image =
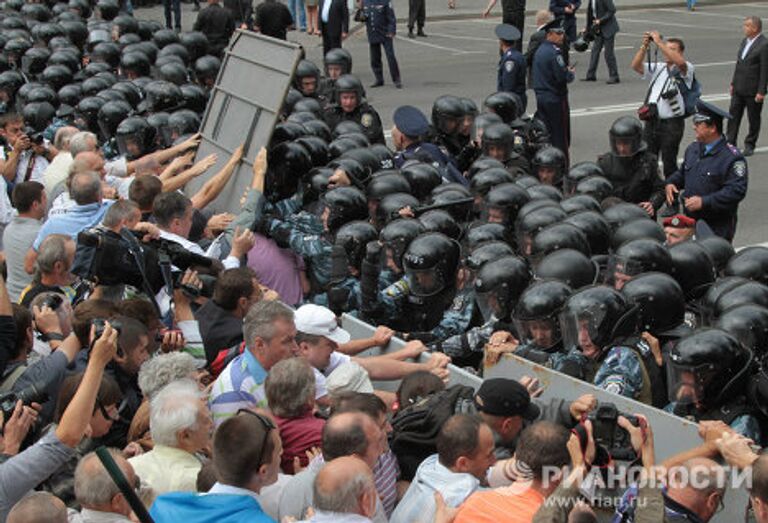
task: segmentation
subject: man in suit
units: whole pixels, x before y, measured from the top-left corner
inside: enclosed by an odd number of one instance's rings
[[[345,39],[348,33],[349,17],[348,9],[346,0],[320,0],[319,6],[320,20],[320,28],[322,36],[324,57],[331,49],[342,47],[342,40]]]
[[[581,5],[581,0],[550,0],[549,5],[549,10],[558,18],[563,18],[567,38],[570,43],[576,40],[577,35],[576,12]]]
[[[762,34],[762,20],[756,16],[749,16],[744,21],[743,28],[745,37],[740,46],[730,88],[731,99],[729,111],[733,117],[728,123],[727,136],[729,143],[736,145],[738,133],[744,110],[746,107],[749,124],[749,130],[745,139],[744,156],[752,156],[759,134],[761,122],[761,113],[766,92],[766,84],[768,80],[768,40]]]
[[[592,48],[589,67],[584,81],[596,81],[596,72],[601,52],[605,47],[605,59],[609,74],[607,84],[616,84],[620,82],[614,48],[615,36],[619,31],[619,25],[615,17],[616,10],[613,0],[588,0],[587,17],[587,32],[593,29],[596,33]]]

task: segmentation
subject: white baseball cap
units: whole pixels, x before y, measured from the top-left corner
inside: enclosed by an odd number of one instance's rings
[[[357,363],[353,361],[348,361],[335,369],[328,377],[326,381],[326,386],[329,394],[337,394],[343,392],[352,392],[373,393],[374,389],[367,371]]]
[[[351,336],[347,331],[339,327],[335,316],[333,312],[327,308],[313,304],[305,304],[297,309],[294,316],[294,321],[297,331],[306,334],[321,336],[325,337],[339,344],[344,344],[350,341]]]

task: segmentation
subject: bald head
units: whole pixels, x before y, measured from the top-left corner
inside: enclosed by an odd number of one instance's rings
[[[54,137],[54,141],[53,143],[55,148],[60,151],[69,151],[70,147],[70,141],[73,136],[79,132],[78,128],[71,126],[65,126],[59,129],[58,129]]]
[[[105,163],[103,157],[99,152],[93,151],[85,151],[80,153],[75,157],[73,165],[70,171],[74,174],[87,171],[93,171],[103,175],[104,173],[104,167]],[[79,169],[76,171],[73,169]]]
[[[686,461],[679,467],[672,469],[668,480],[668,497],[696,513],[702,521],[709,521],[719,509],[726,487],[725,469],[716,462],[708,458],[693,458]]]
[[[74,488],[76,499],[83,507],[100,511],[120,513],[126,515],[130,513],[130,507],[122,496],[119,489],[96,454],[92,451],[80,460],[74,474]],[[130,463],[116,449],[110,449],[110,454],[131,485],[136,484],[136,475]]]
[[[313,487],[313,506],[318,510],[342,513],[352,513],[364,516],[370,516],[375,509],[376,490],[371,470],[365,462],[355,456],[344,456],[327,463],[316,476]]]
[[[6,520],[7,523],[66,523],[68,520],[66,507],[62,501],[48,492],[33,492],[19,501],[11,510]]]
[[[370,416],[357,412],[347,412],[333,415],[324,426],[322,435],[323,441],[322,447],[324,459],[329,462],[343,456],[357,455],[372,467],[381,452],[379,441],[381,440],[381,433],[379,428]]]

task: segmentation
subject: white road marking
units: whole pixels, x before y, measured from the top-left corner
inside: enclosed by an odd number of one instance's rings
[[[484,54],[487,52],[481,50],[471,51],[448,47],[443,46],[426,42],[422,40],[412,39],[396,35],[395,38],[400,41],[415,45],[418,45],[450,52],[455,55],[480,54]]]
[[[736,15],[717,13],[705,12],[700,10],[696,11],[690,11],[682,9],[660,8],[658,11],[681,14],[691,15],[706,16],[723,18],[724,17],[729,18],[733,18],[742,20],[745,18],[740,15]]]
[[[699,64],[698,63],[694,64],[694,65],[696,69],[710,67],[715,67],[720,66],[731,65],[735,64],[735,60],[731,60],[733,61],[715,62]]]
[[[639,100],[631,103],[611,105],[572,109],[571,112],[571,117],[574,118],[586,116],[591,116],[615,113],[628,112],[634,112],[640,105]],[[708,102],[713,102],[731,99],[729,93],[721,93],[719,94],[705,95],[701,98]]]
[[[665,22],[653,20],[621,17],[617,19],[621,22],[636,23],[646,24],[648,27],[661,26],[667,26],[688,28],[695,29],[704,29],[714,31],[719,31],[732,33],[735,29],[711,26],[706,26],[698,24],[687,24],[675,22]]]

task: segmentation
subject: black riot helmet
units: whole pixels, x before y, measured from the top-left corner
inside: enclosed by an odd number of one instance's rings
[[[197,83],[204,87],[210,87],[214,85],[222,62],[217,57],[210,55],[205,55],[194,61],[194,73]]]
[[[107,89],[111,86],[111,82],[103,77],[93,76],[95,77],[88,78],[82,82],[82,88],[84,96],[94,96],[98,95],[98,93]]]
[[[613,191],[613,186],[611,182],[603,176],[593,175],[594,176],[589,176],[581,180],[577,183],[575,193],[578,194],[586,194],[595,198],[596,200],[601,201],[610,196]]]
[[[358,105],[363,102],[364,93],[362,84],[358,78],[351,74],[344,74],[337,79],[335,84],[336,92],[339,95],[352,92],[356,94]],[[337,133],[335,129],[333,133]]]
[[[43,132],[53,120],[56,112],[55,108],[48,102],[33,102],[25,105],[22,112],[25,125],[32,128],[37,132]]]
[[[82,98],[76,107],[76,124],[80,129],[94,132],[98,132],[98,113],[101,107],[106,101],[102,98],[92,96]]]
[[[514,256],[515,252],[509,244],[503,241],[488,241],[477,246],[472,250],[470,255],[466,259],[465,264],[468,269],[476,273],[487,263],[501,258],[507,256]]]
[[[637,118],[630,116],[622,116],[615,121],[612,125],[609,132],[612,153],[617,156],[624,157],[631,157],[645,148],[642,140],[643,130],[642,122]]]
[[[379,238],[383,245],[388,258],[387,265],[390,269],[395,269],[399,273],[403,272],[402,258],[411,242],[422,233],[427,232],[419,220],[407,218],[405,219],[401,218],[390,222],[380,231]],[[388,262],[391,258],[392,265]]]
[[[666,238],[663,228],[655,221],[645,218],[640,218],[625,222],[613,232],[611,240],[611,246],[613,250],[617,249],[623,244],[629,241],[645,238],[654,240],[663,243]],[[608,217],[604,217],[606,223],[610,223]]]
[[[87,0],[69,0],[68,4],[70,11],[73,11],[77,14],[83,19],[88,19],[91,15],[91,3]]]
[[[319,167],[324,166],[329,162],[328,146],[326,142],[315,136],[305,136],[296,140],[296,142],[306,149],[310,156],[314,167]]]
[[[548,352],[557,352],[561,347],[562,336],[560,329],[559,316],[563,307],[573,291],[569,286],[558,280],[543,280],[532,283],[522,294],[514,310],[513,317],[520,344],[531,345]]]
[[[411,188],[406,178],[396,171],[381,171],[373,175],[366,187],[366,195],[369,200],[380,200],[388,194],[401,193],[411,193]]]
[[[179,34],[179,41],[186,49],[189,55],[190,61],[193,62],[208,53],[209,45],[209,41],[206,35],[199,31],[191,31],[189,32],[183,32]]]
[[[421,201],[428,197],[434,189],[442,183],[442,177],[436,167],[430,164],[413,160],[405,163],[401,168],[401,173],[409,183],[413,195]]]
[[[608,255],[611,237],[611,231],[610,226],[605,218],[598,212],[588,210],[572,214],[564,219],[564,222],[574,225],[584,232],[589,243],[591,255],[604,254]]]
[[[329,72],[329,66],[339,66],[341,69],[340,75],[351,74],[352,70],[352,56],[346,49],[340,48],[335,48],[330,50],[325,54],[324,61],[326,75],[331,76]]]
[[[9,101],[13,101],[15,98],[18,91],[25,82],[24,77],[17,71],[5,71],[0,74],[0,91],[4,92]]]
[[[112,71],[109,65],[105,63],[101,62],[93,62],[89,63],[83,68],[81,77],[85,79],[89,79],[97,76],[98,74]],[[53,53],[52,58],[57,54],[58,53]]]
[[[121,101],[110,101],[102,105],[98,113],[98,122],[101,134],[105,139],[110,139],[114,137],[118,126],[123,120],[129,116],[132,110],[131,106],[127,102]]]
[[[738,305],[749,304],[753,304],[768,307],[768,286],[758,282],[748,280],[724,292],[715,302],[713,311],[714,317],[718,317],[725,311]]]
[[[164,64],[158,68],[158,79],[170,82],[178,86],[180,86],[188,81],[187,74],[187,69],[182,64],[173,62]]]
[[[87,49],[91,50],[98,44],[104,42],[111,42],[112,38],[110,32],[107,28],[101,27],[95,27],[89,30],[87,41]]]
[[[27,18],[39,22],[47,22],[53,17],[52,13],[46,5],[35,3],[25,3],[21,9],[21,14]]]
[[[319,88],[320,72],[319,68],[312,61],[304,59],[300,61],[296,67],[294,74],[294,87],[306,96],[314,96]],[[309,78],[314,79],[314,86],[304,85],[303,80]]]
[[[9,64],[14,65],[17,69],[21,64],[21,58],[32,46],[28,40],[20,38],[12,38],[3,46],[3,52]]]
[[[420,235],[410,243],[403,257],[403,266],[406,274],[411,284],[411,293],[416,296],[428,297],[438,294],[445,290],[455,288],[456,282],[456,275],[459,268],[460,254],[460,246],[456,241],[439,232],[427,232]]]
[[[549,199],[532,199],[518,210],[517,220],[521,219],[524,216],[529,213],[545,207],[551,207],[560,208],[559,203]]]
[[[573,214],[585,211],[593,211],[602,214],[602,209],[599,202],[594,197],[587,194],[575,194],[564,199],[560,203],[561,207],[569,214]]]
[[[308,112],[313,114],[317,117],[321,117],[323,112],[322,108],[318,99],[305,97],[297,101],[294,105],[293,112]]]
[[[465,114],[463,105],[460,98],[450,95],[444,95],[437,98],[433,103],[431,116],[432,124],[438,133],[449,135],[456,135],[461,128]]]
[[[176,60],[180,60],[186,68],[190,63],[190,55],[186,48],[181,43],[172,43],[161,48],[158,55],[155,65],[158,65],[161,59],[167,57],[175,57]]]
[[[331,141],[331,131],[327,124],[321,120],[311,120],[302,124],[308,136],[317,137],[327,144]]]
[[[378,232],[369,222],[363,221],[353,221],[343,225],[337,232],[335,238],[335,244],[342,246],[345,252],[348,266],[355,269],[359,274],[366,251],[366,247],[369,242],[377,240],[378,236]]]
[[[66,67],[62,65],[49,65],[40,73],[40,81],[45,83],[55,90],[57,90],[73,81],[73,73]]]
[[[142,94],[139,88],[133,83],[129,81],[120,81],[112,85],[111,89],[120,92],[128,103],[134,108],[138,106],[142,98]]]
[[[473,210],[473,203],[471,197],[463,186],[453,187],[448,187],[453,184],[444,184],[436,188],[429,199],[429,203],[433,205],[442,205],[444,209],[452,215],[457,222],[465,222],[470,219],[471,214]],[[438,190],[444,188],[446,190]]]
[[[526,190],[532,200],[549,200],[558,203],[562,200],[562,192],[556,187],[551,185],[537,184],[529,187]]]
[[[768,248],[761,246],[752,246],[741,250],[729,258],[723,273],[727,276],[739,276],[763,283],[768,283]]]
[[[367,147],[359,147],[343,153],[342,158],[347,159],[347,158],[355,160],[364,168],[365,174],[365,182],[377,171],[380,169],[380,165],[378,157]]]
[[[152,39],[159,49],[161,49],[168,45],[179,42],[179,36],[174,30],[170,29],[162,29],[154,32]]]
[[[336,171],[341,171],[349,180],[352,185],[361,189],[363,191],[370,177],[366,168],[361,165],[358,161],[352,158],[344,158],[340,157],[335,159],[328,163],[328,166]],[[333,142],[329,146],[329,155],[333,157]],[[335,179],[333,184],[336,184]]]
[[[181,109],[170,114],[168,121],[168,126],[171,136],[171,141],[174,142],[180,138],[188,136],[199,131],[201,123],[199,116],[195,112],[188,109]]]
[[[527,203],[530,199],[529,195],[518,185],[514,183],[504,183],[495,187],[489,191],[485,198],[485,203],[488,214],[486,221],[493,223],[501,223],[505,225],[512,225],[514,222],[521,207]]]
[[[672,263],[672,275],[682,287],[687,300],[698,300],[703,296],[716,279],[716,273],[714,263],[708,253],[699,243],[692,241],[685,241],[669,247]]]
[[[478,173],[487,169],[494,168],[505,168],[503,163],[496,159],[488,156],[481,156],[473,162],[470,166],[467,172],[467,177],[471,180]]]
[[[123,120],[118,126],[116,132],[117,143],[121,154],[125,156],[128,160],[134,160],[143,156],[152,150],[154,139],[154,134],[151,127],[143,117],[132,116]]]
[[[723,274],[729,260],[735,254],[735,250],[732,244],[723,238],[714,235],[706,238],[696,239],[696,243],[700,245],[707,251],[714,262],[717,274],[719,275]]]
[[[169,114],[165,112],[158,112],[148,115],[146,119],[151,128],[154,135],[154,145],[158,148],[166,148],[172,146],[172,141],[170,138],[170,133],[168,129],[168,124]]]
[[[619,290],[623,287],[625,283],[641,273],[655,271],[670,274],[672,267],[671,256],[666,246],[655,240],[643,238],[626,242],[610,256],[607,280]]]
[[[116,69],[120,64],[120,49],[118,45],[112,42],[101,42],[94,47],[90,54],[91,59],[95,62],[107,63],[112,69]]]
[[[274,127],[270,141],[270,145],[273,147],[281,143],[293,141],[305,135],[305,128],[300,124],[293,122],[280,122]]]
[[[492,125],[504,122],[500,116],[494,113],[484,112],[475,117],[472,127],[471,134],[475,139],[480,139],[484,133],[485,129]]]
[[[564,175],[567,169],[567,159],[565,155],[559,148],[552,146],[544,146],[537,151],[534,156],[532,162],[534,173],[538,178],[542,184],[560,186]]]
[[[526,190],[531,187],[541,184],[538,179],[530,175],[526,174],[515,178],[515,183],[521,187]]]
[[[329,180],[333,173],[331,169],[323,167],[315,167],[304,175],[301,180],[302,205],[306,208],[320,199],[321,194],[324,194],[328,189]]]
[[[112,21],[119,13],[119,3],[115,0],[100,0],[96,3],[96,7],[99,13],[101,19],[107,21]]]
[[[425,228],[426,231],[435,232],[439,232],[453,239],[457,240],[461,237],[462,230],[460,226],[452,216],[451,214],[444,210],[440,209],[433,209],[420,215],[418,219]]]
[[[349,135],[354,134],[364,134],[364,129],[359,123],[352,120],[343,120],[336,124],[336,125],[332,131],[332,137],[335,139],[340,137]]]
[[[120,70],[125,77],[131,79],[144,76],[148,76],[150,74],[151,64],[149,58],[144,53],[136,52],[130,52],[122,55],[120,62]]]
[[[522,112],[522,103],[519,96],[514,93],[501,91],[490,95],[484,101],[484,107],[501,118],[504,123],[509,124],[518,119]]]
[[[753,361],[752,353],[746,348],[732,335],[720,329],[705,328],[699,329],[682,339],[672,347],[666,359],[667,377],[669,400],[680,408],[693,407],[699,412],[704,413],[720,406],[726,401],[739,395],[745,387],[746,382],[745,375]]]
[[[569,195],[575,192],[578,182],[587,177],[592,176],[604,176],[604,172],[595,162],[587,161],[579,162],[571,166],[563,181],[563,188],[565,193]]]
[[[568,223],[556,223],[546,227],[537,233],[533,238],[531,245],[531,259],[537,261],[541,259],[548,254],[560,249],[574,249],[588,256],[590,255],[589,244],[587,237],[578,227]]]
[[[177,109],[181,106],[183,98],[181,91],[177,85],[166,81],[156,80],[147,84],[144,90],[145,94],[145,98],[139,108],[148,113],[159,111],[173,111]]]
[[[646,331],[657,337],[664,335],[683,324],[686,307],[686,302],[683,291],[679,284],[669,275],[657,272],[647,272],[634,278],[623,286],[621,293],[627,298],[629,302],[638,305],[640,313],[639,327],[640,331]]]
[[[504,225],[496,223],[477,223],[468,229],[466,235],[466,243],[469,249],[472,250],[483,243],[494,241],[506,241],[507,235],[507,230]]]
[[[566,213],[558,206],[550,206],[548,205],[524,214],[520,213],[515,222],[515,231],[518,248],[521,254],[525,256],[530,256],[532,252],[532,248],[533,238],[542,230],[550,225],[563,221],[566,217]]]
[[[756,357],[762,360],[768,348],[768,308],[758,305],[748,304],[734,306],[723,312],[717,320],[715,327],[723,330],[732,335],[746,347],[751,350]]]
[[[637,306],[630,303],[620,292],[603,285],[593,285],[577,291],[568,298],[560,315],[560,322],[565,351],[579,350],[590,359],[598,359],[609,345],[616,340],[634,334],[637,328],[639,310]]]
[[[620,202],[611,206],[604,210],[603,214],[610,224],[614,231],[626,223],[635,220],[644,219],[650,221],[652,221],[646,212],[641,208],[638,205],[626,202]],[[663,241],[667,238],[665,236],[659,241]]]
[[[46,67],[51,53],[47,48],[39,47],[33,47],[26,51],[24,55],[21,58],[21,69],[23,73],[29,77],[35,77],[41,73]]]
[[[326,223],[328,232],[333,233],[346,223],[356,220],[363,220],[367,219],[368,213],[367,201],[363,193],[358,189],[354,187],[338,187],[327,192],[323,197],[323,201],[328,211],[328,217]]]
[[[470,189],[473,194],[484,198],[491,189],[503,183],[510,183],[515,181],[513,177],[504,167],[491,167],[478,172],[470,179]]]
[[[65,33],[63,29],[58,23],[50,22],[46,22],[42,23],[38,23],[31,28],[31,33],[33,37],[38,43],[47,45],[51,39],[57,36],[65,36]]]
[[[737,276],[719,277],[708,289],[701,300],[699,306],[699,314],[702,325],[713,325],[717,317],[715,310],[715,306],[718,300],[722,295],[749,280]]]
[[[274,202],[289,198],[297,191],[300,179],[313,167],[311,158],[306,149],[296,142],[283,142],[270,148],[268,152],[268,170],[266,175],[265,186],[269,191],[269,199]]]
[[[89,33],[87,26],[84,22],[77,20],[62,20],[58,23],[63,30],[68,40],[80,50],[83,50],[87,42]],[[49,43],[49,47],[53,48],[53,38]]]
[[[502,162],[507,161],[512,153],[515,145],[515,134],[507,124],[501,123],[488,126],[483,133],[482,142],[482,153]]]
[[[105,99],[106,102],[113,101],[118,101],[128,103],[124,95],[120,92],[116,90],[109,88],[111,89],[106,89],[97,93],[97,96]]]
[[[57,93],[57,97],[60,103],[74,107],[77,105],[82,97],[82,90],[80,84],[69,84],[62,87]]]
[[[378,159],[380,169],[393,169],[395,166],[395,157],[393,152],[384,144],[372,144],[369,148],[370,152],[374,154]]]
[[[532,278],[530,269],[526,261],[516,256],[506,256],[484,264],[478,272],[474,282],[476,301],[485,320],[489,321],[494,317],[501,320],[509,320],[520,296],[529,284]]]
[[[389,193],[382,197],[376,209],[375,220],[377,226],[382,227],[391,221],[399,217],[398,212],[407,207],[415,208],[419,204],[418,200],[410,194],[405,192]]]
[[[58,106],[58,98],[56,93],[52,88],[47,85],[43,85],[27,91],[25,98],[25,103],[42,102],[47,102],[55,107]]]

